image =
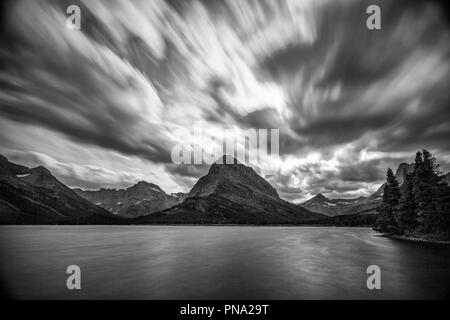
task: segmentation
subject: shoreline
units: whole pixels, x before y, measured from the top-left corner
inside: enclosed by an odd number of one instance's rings
[[[450,241],[442,240],[436,240],[423,238],[417,237],[411,237],[399,235],[385,234],[381,234],[378,236],[389,238],[395,240],[406,241],[418,243],[436,244],[443,245],[450,245]]]
[[[340,226],[332,225],[308,224],[0,224],[0,227],[5,226],[26,226],[30,227],[35,226],[68,226],[72,227],[79,226],[128,226],[132,227],[151,226],[213,226],[236,227],[322,227],[345,228],[370,228],[373,226],[367,225],[356,226],[352,226],[338,225]]]

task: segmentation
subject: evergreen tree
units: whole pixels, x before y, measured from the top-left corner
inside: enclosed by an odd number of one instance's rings
[[[440,180],[440,173],[439,166],[435,157],[432,156],[431,153],[424,149],[422,150],[423,158],[423,165],[426,171],[429,175],[430,179],[433,179],[435,183],[436,182]]]
[[[394,175],[390,167],[387,172],[387,178],[383,193],[382,202],[378,209],[379,215],[377,220],[377,224],[381,232],[385,232],[394,233],[398,232],[398,226],[395,218],[397,214],[399,203],[400,195],[400,191],[399,184]]]
[[[421,157],[416,156],[416,160],[414,173],[415,177],[414,185],[413,189],[415,202],[417,203],[417,220],[419,224],[419,231],[427,233],[433,233],[438,231],[440,222],[440,208],[442,205],[440,181],[439,170],[435,158],[426,150],[422,150],[422,153],[418,152],[418,155],[422,155]]]
[[[416,154],[414,166],[414,172],[417,172],[419,168],[422,168],[423,166],[422,154],[419,150]]]
[[[427,150],[423,150],[416,153],[414,168],[413,173],[406,173],[403,184],[400,188],[391,169],[388,170],[387,175],[382,202],[378,209],[379,213],[376,224],[381,232],[400,233],[409,233],[414,232],[431,234],[440,238],[450,239],[450,187],[445,180],[445,176],[441,175],[436,159]]]
[[[445,239],[450,239],[450,187],[445,180],[445,176],[441,176],[441,179],[439,183],[439,191],[438,195],[439,199],[439,205],[438,209],[439,215],[439,231]]]
[[[401,233],[406,233],[412,231],[416,226],[416,206],[414,196],[414,173],[406,173],[405,176],[404,181],[401,187],[401,196],[399,202],[399,208],[396,219],[398,224],[400,234]]]

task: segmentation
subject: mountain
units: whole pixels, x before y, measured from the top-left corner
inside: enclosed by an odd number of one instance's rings
[[[169,208],[181,202],[179,196],[168,195],[157,185],[143,181],[142,181],[126,189],[102,189],[95,191],[85,191],[81,189],[73,189],[77,194],[89,201],[123,217],[132,217],[132,218],[156,212]]]
[[[41,166],[32,169],[13,163],[9,162],[7,158],[0,156],[0,224],[98,224],[121,223],[122,219],[116,217],[106,210],[92,204],[88,201],[79,196],[72,190],[54,177],[49,170]]]
[[[320,193],[309,200],[303,203],[304,207],[313,212],[324,214],[328,216],[333,216],[350,214],[359,213],[360,204],[365,203],[367,199],[366,197],[362,197],[350,199],[329,199]],[[364,210],[362,207],[360,211]]]
[[[188,194],[180,192],[176,193],[171,193],[171,196],[175,197],[177,199],[178,203],[179,203],[183,202],[185,198],[186,198]]]
[[[329,199],[321,194],[320,193],[302,204],[306,208],[310,211],[327,215],[331,217],[343,215],[366,214],[377,214],[376,209],[380,203],[383,195],[384,183],[373,194],[368,197],[362,197],[350,199]],[[397,169],[395,176],[401,185],[403,183],[406,173],[411,172],[414,168],[414,164],[401,163]]]
[[[405,163],[401,163],[398,167],[396,171],[395,176],[396,180],[399,182],[400,186],[404,181],[406,174],[406,173],[410,173],[413,171],[414,167],[414,163],[409,164]],[[381,199],[383,192],[385,184],[383,183],[377,190],[376,192],[371,195],[368,199]]]
[[[208,174],[199,179],[182,203],[170,209],[137,219],[137,223],[208,223],[215,224],[219,223],[262,224],[275,224],[304,223],[310,221],[315,221],[325,218],[325,216],[311,212],[302,207],[280,199],[276,190],[264,179],[251,168],[240,163],[235,158],[224,156],[221,160],[211,165]]]
[[[395,174],[395,178],[396,178],[400,185],[404,183],[405,177],[407,173],[411,173],[414,169],[414,163],[409,164],[405,163],[401,163],[397,169]]]

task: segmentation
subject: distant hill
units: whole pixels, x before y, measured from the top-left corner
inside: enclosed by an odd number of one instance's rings
[[[99,224],[122,223],[122,220],[106,210],[89,202],[81,197],[54,177],[49,170],[41,166],[31,169],[8,161],[8,159],[0,155],[0,224]]]
[[[117,214],[124,217],[136,217],[164,210],[180,203],[181,201],[182,194],[176,195],[168,195],[157,185],[143,181],[142,181],[126,189],[102,189],[94,191],[85,191],[81,189],[73,189],[76,193],[87,200],[108,210],[113,213]]]
[[[360,213],[364,211],[371,210],[376,206],[377,199],[376,198],[371,201],[366,197],[361,197],[350,199],[330,199],[326,197],[319,193],[319,194],[307,201],[302,204],[304,207],[313,212],[316,212],[330,216],[346,215]]]
[[[361,197],[350,199],[329,199],[320,193],[302,204],[306,208],[311,211],[327,215],[331,217],[343,215],[366,214],[377,214],[376,209],[380,203],[383,195],[384,183],[373,194],[368,197]],[[414,168],[414,164],[401,163],[397,169],[395,175],[400,184],[404,181],[405,174],[412,171]]]
[[[280,199],[276,190],[250,167],[243,165],[233,158],[224,156],[222,163],[214,163],[210,168],[208,174],[199,179],[182,203],[170,209],[136,219],[136,223],[209,223],[214,224],[218,223],[261,224],[280,224],[303,223],[327,218],[321,214],[313,213],[302,207]]]

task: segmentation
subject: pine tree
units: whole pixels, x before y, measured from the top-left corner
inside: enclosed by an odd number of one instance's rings
[[[439,195],[438,193],[439,201],[439,206],[438,210],[439,214],[439,231],[442,235],[444,239],[449,240],[450,238],[450,187],[445,180],[445,176],[441,176],[441,179],[439,183]]]
[[[415,171],[414,169],[415,179],[414,187],[413,189],[415,201],[417,204],[417,218],[421,232],[428,233],[433,233],[438,231],[440,222],[440,213],[439,213],[441,205],[441,192],[439,170],[436,160],[427,150],[422,150],[422,153],[418,152],[418,155],[422,155],[421,157],[416,156]]]
[[[379,215],[377,220],[377,224],[381,232],[398,233],[398,226],[395,218],[397,214],[399,203],[400,195],[401,195],[398,181],[396,179],[390,167],[387,172],[387,178],[383,193],[382,203],[378,209]]]
[[[421,168],[423,167],[423,163],[422,154],[419,150],[416,154],[414,166],[414,172],[417,172],[419,168]]]
[[[399,208],[396,219],[398,224],[400,234],[401,233],[407,233],[413,230],[416,226],[416,205],[414,197],[414,173],[406,173],[405,176],[404,181],[401,187],[401,196],[399,202]]]
[[[407,173],[400,189],[390,168],[387,173],[387,180],[385,184],[382,203],[378,209],[379,213],[376,224],[381,232],[400,233],[410,233],[414,232],[431,234],[442,239],[450,239],[450,187],[445,180],[445,176],[441,175],[436,159],[427,150],[423,150],[416,153],[414,168],[413,173]]]

